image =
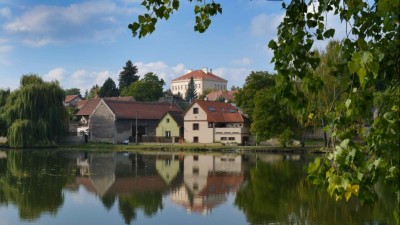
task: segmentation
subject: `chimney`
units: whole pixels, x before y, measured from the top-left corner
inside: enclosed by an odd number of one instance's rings
[[[207,74],[208,72],[208,67],[205,67],[201,70],[203,70],[203,72]]]
[[[204,101],[208,101],[208,98],[206,97],[205,96]]]
[[[212,69],[210,67],[209,73],[212,73]]]
[[[194,70],[190,69],[186,72],[189,73],[190,73]]]

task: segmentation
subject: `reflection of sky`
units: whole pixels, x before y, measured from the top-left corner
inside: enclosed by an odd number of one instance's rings
[[[26,221],[19,221],[18,210],[12,205],[4,206],[0,206],[0,225],[78,225],[82,224],[95,225],[116,225],[125,224],[122,216],[119,211],[118,200],[116,200],[112,208],[108,211],[103,205],[98,197],[94,194],[89,192],[81,186],[76,192],[72,191],[64,190],[64,203],[55,215],[43,214],[39,219],[30,222]],[[219,224],[240,225],[247,224],[246,219],[242,212],[233,206],[235,197],[234,193],[229,195],[226,203],[218,207],[206,216],[199,214],[188,214],[185,208],[180,207],[173,203],[168,196],[163,196],[163,202],[164,208],[151,217],[145,216],[142,210],[137,210],[137,218],[130,224],[151,225],[170,225],[189,224],[193,225],[214,224]]]

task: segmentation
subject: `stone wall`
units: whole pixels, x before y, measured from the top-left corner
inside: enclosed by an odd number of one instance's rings
[[[106,104],[102,102],[100,102],[98,106],[90,117],[89,121],[90,133],[90,141],[93,142],[99,142],[116,143],[115,140],[115,120],[114,115],[110,110]]]

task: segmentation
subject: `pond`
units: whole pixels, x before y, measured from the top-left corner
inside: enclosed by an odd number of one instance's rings
[[[47,151],[0,151],[0,225],[36,224],[41,225],[64,225],[91,224],[102,225],[135,224],[169,225],[188,224],[258,225],[267,224],[394,224],[393,213],[396,205],[395,198],[381,186],[377,186],[378,200],[374,205],[362,205],[355,199],[345,202],[341,201],[337,202],[325,192],[317,190],[307,182],[304,168],[314,156],[289,154],[253,154],[177,153],[173,154],[157,153],[110,153]]]

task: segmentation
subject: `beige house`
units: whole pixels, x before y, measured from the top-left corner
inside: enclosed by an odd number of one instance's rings
[[[212,69],[204,68],[201,70],[191,70],[186,74],[182,76],[171,81],[171,85],[170,88],[171,92],[175,95],[181,94],[184,99],[185,97],[187,88],[192,76],[194,81],[196,89],[197,94],[200,95],[206,90],[223,90],[223,91],[227,89],[227,80],[224,79],[212,73]]]
[[[185,141],[191,143],[216,143],[214,142],[245,144],[249,139],[249,120],[243,115],[233,106],[229,103],[221,102],[196,100],[196,101],[192,103],[184,113],[184,133]]]

